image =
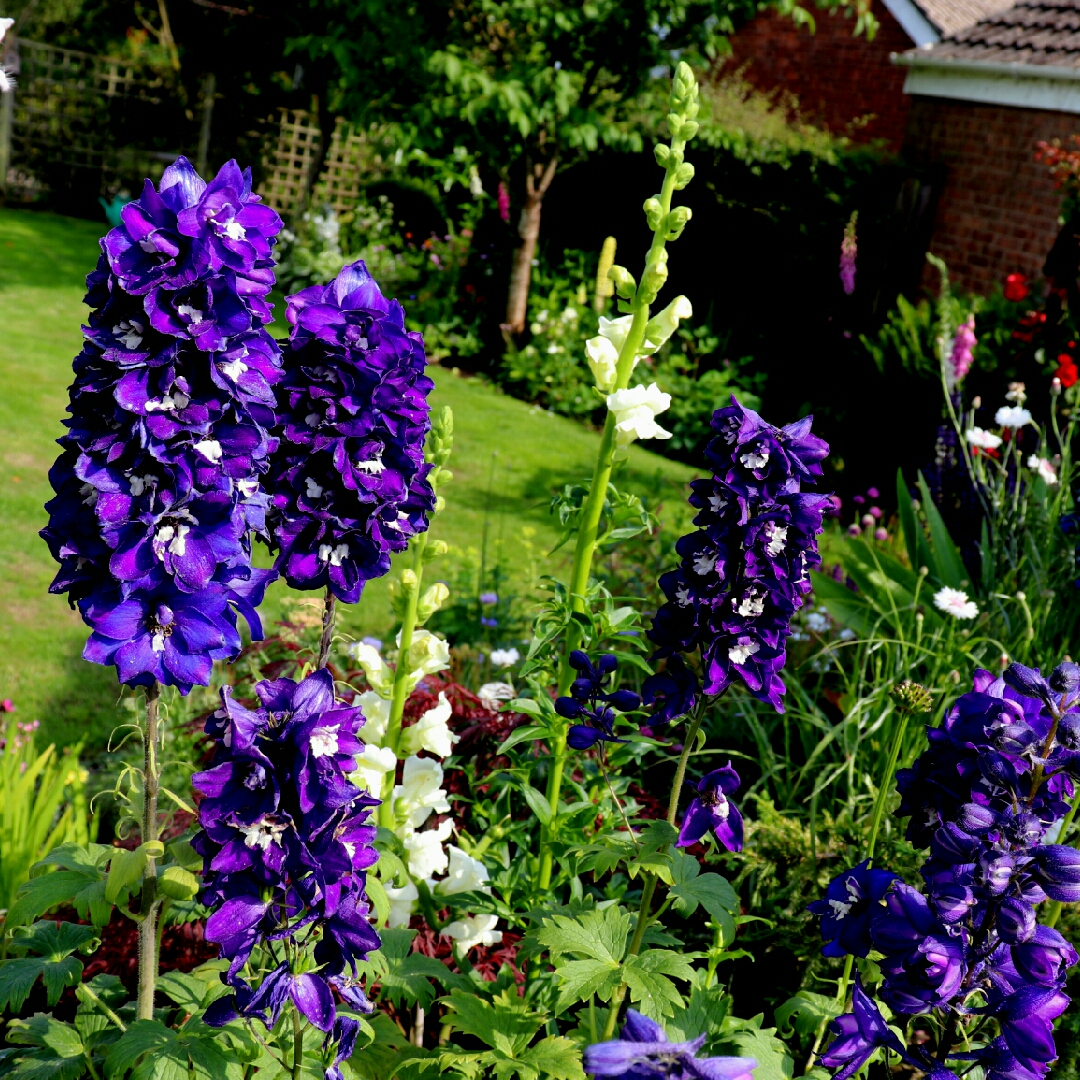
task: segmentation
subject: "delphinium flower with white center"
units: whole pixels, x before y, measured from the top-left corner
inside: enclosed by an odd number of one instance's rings
[[[254,610],[274,573],[251,567],[251,533],[264,533],[267,498],[261,487],[271,451],[275,383],[280,379],[280,352],[264,326],[271,314],[265,298],[274,282],[271,252],[281,221],[251,190],[251,174],[229,161],[208,185],[183,157],[164,171],[159,188],[147,180],[140,198],[123,206],[120,225],[105,236],[97,269],[87,278],[90,313],[75,371],[62,454],[49,474],[56,496],[47,506],[51,518],[42,533],[60,567],[50,591],[67,594],[92,629],[84,658],[117,667],[120,680],[134,685],[170,684],[186,693],[193,684],[208,684],[213,661],[234,656],[241,649],[236,613],[244,614],[257,638],[262,633]]]
[[[943,587],[934,594],[933,600],[936,608],[960,620],[970,620],[976,618],[979,612],[977,602],[970,600],[966,592],[948,587]]]
[[[659,579],[668,601],[659,609],[649,632],[659,658],[700,651],[700,671],[705,695],[721,694],[736,680],[752,693],[781,711],[784,686],[779,673],[784,664],[791,617],[810,590],[809,570],[820,563],[815,537],[822,531],[822,514],[832,505],[827,496],[802,492],[802,484],[819,476],[828,445],[811,433],[809,418],[778,430],[732,398],[732,405],[716,411],[711,425],[717,434],[706,451],[714,476],[692,482],[691,504],[699,510],[694,530],[675,545],[682,564]],[[664,674],[645,681],[642,694],[647,705],[656,703],[661,690],[666,697],[654,723],[673,719]],[[679,703],[691,708],[695,695],[680,691]]]
[[[278,445],[266,484],[272,499],[271,527],[280,551],[275,566],[295,589],[327,588],[339,600],[356,603],[366,582],[388,572],[391,554],[405,550],[411,537],[426,530],[436,497],[426,479],[431,467],[424,462],[424,440],[430,428],[428,396],[434,384],[425,373],[426,360],[420,334],[406,330],[400,303],[385,299],[362,260],[345,267],[329,285],[308,288],[288,298],[287,316],[292,328],[284,358],[285,378],[279,394]]]

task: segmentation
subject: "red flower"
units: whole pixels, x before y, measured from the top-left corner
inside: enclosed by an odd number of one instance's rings
[[[1012,302],[1018,302],[1024,300],[1029,294],[1029,289],[1025,275],[1018,273],[1014,273],[1007,276],[1004,287],[1004,295],[1006,299]]]
[[[1067,389],[1075,384],[1080,378],[1080,372],[1074,359],[1066,353],[1058,355],[1058,367],[1054,374],[1060,380],[1062,387]]]

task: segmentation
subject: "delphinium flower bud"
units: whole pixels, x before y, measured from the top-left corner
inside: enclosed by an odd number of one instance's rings
[[[262,635],[255,609],[273,572],[251,568],[251,534],[264,532],[267,501],[260,485],[272,450],[273,386],[280,377],[280,350],[263,326],[271,314],[265,299],[274,281],[271,251],[281,221],[251,190],[251,174],[229,161],[207,185],[183,157],[165,171],[158,189],[148,179],[140,197],[122,208],[120,225],[105,236],[97,269],[87,277],[89,316],[83,349],[76,359],[62,454],[49,474],[56,496],[47,506],[51,519],[42,534],[61,567],[49,591],[67,593],[93,631],[83,655],[93,662],[116,665],[121,682],[146,686],[156,680],[182,689],[209,682],[213,660],[234,656],[241,647],[236,615],[243,612],[256,636]]]
[[[811,433],[809,418],[778,430],[732,398],[732,405],[715,412],[711,425],[717,434],[705,452],[715,475],[710,479],[693,481],[690,503],[698,509],[697,530],[679,539],[675,549],[682,558],[680,567],[659,579],[668,600],[657,613],[649,634],[660,657],[700,650],[704,693],[714,696],[737,680],[780,712],[784,685],[778,674],[785,662],[790,619],[811,588],[808,570],[820,564],[815,538],[822,530],[822,516],[831,504],[827,496],[801,492],[802,484],[818,478],[828,445]],[[666,707],[659,716],[670,720]]]
[[[1011,663],[1000,678],[977,671],[973,691],[961,696],[948,710],[941,726],[927,730],[929,748],[897,778],[902,801],[897,814],[910,817],[907,838],[930,852],[921,869],[924,891],[893,880],[870,919],[868,930],[846,941],[835,931],[835,907],[827,898],[810,906],[821,916],[827,956],[845,951],[856,956],[875,949],[883,981],[878,995],[898,1014],[935,1013],[944,1025],[971,1015],[970,1001],[980,1000],[978,1012],[997,1019],[1002,1036],[961,1052],[959,1046],[934,1060],[920,1047],[888,1047],[914,1068],[937,1076],[947,1072],[946,1058],[979,1063],[996,1080],[1043,1078],[1056,1055],[1051,1024],[1069,1001],[1062,992],[1068,968],[1077,962],[1077,953],[1056,930],[1038,923],[1038,905],[1047,898],[1063,902],[1080,901],[1080,852],[1069,846],[1042,843],[1048,828],[1067,814],[1080,767],[1075,746],[1080,717],[1064,689],[1072,672],[1058,668],[1047,682],[1035,669]],[[848,1031],[868,1026],[853,1016],[838,1021],[839,1047]],[[838,1067],[850,1059],[828,1047],[822,1061]]]
[[[230,963],[227,980],[235,994],[216,1000],[204,1017],[209,1024],[221,1025],[238,1016],[260,1020],[270,1029],[290,999],[309,1022],[322,1031],[335,1031],[334,988],[353,1007],[365,1008],[366,1002],[357,982],[357,964],[381,944],[369,920],[365,873],[377,860],[374,825],[368,818],[377,802],[348,779],[363,748],[357,734],[364,720],[361,710],[335,701],[333,678],[322,668],[298,683],[285,678],[257,684],[258,708],[246,709],[223,688],[222,707],[207,720],[206,729],[217,745],[211,768],[192,777],[194,786],[204,797],[199,806],[200,831],[191,842],[204,859],[202,902],[211,909],[205,933]],[[256,987],[239,974],[257,948],[272,969]],[[273,966],[281,941],[289,942],[288,958]]]
[[[401,304],[384,298],[362,260],[345,267],[329,286],[314,286],[288,298],[287,315],[292,328],[285,356],[285,379],[279,392],[278,443],[266,484],[272,499],[271,518],[273,537],[281,549],[275,565],[293,587],[301,589],[328,587],[338,599],[355,604],[366,582],[389,571],[391,554],[406,549],[410,537],[426,530],[436,497],[426,479],[430,466],[424,464],[424,439],[430,427],[428,396],[434,384],[424,372],[426,361],[420,334],[406,330]]]

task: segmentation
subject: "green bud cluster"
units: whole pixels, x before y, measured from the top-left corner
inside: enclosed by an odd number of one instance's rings
[[[922,685],[910,680],[906,680],[893,687],[890,693],[894,700],[898,711],[909,714],[929,713],[933,706],[933,700],[931,692]]]

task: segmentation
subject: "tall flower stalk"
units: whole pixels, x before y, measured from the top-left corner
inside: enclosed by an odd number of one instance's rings
[[[680,318],[690,314],[688,302],[682,296],[650,322],[650,308],[668,278],[666,243],[678,238],[692,215],[688,207],[671,207],[674,192],[684,189],[694,175],[694,167],[684,160],[685,144],[697,133],[698,87],[691,68],[683,61],[677,67],[669,104],[670,145],[657,144],[654,151],[657,162],[665,171],[661,192],[645,202],[644,209],[653,237],[639,284],[625,268],[614,264],[609,272],[624,317],[613,321],[601,320],[601,337],[590,343],[590,364],[597,379],[597,388],[606,398],[608,410],[590,487],[581,510],[569,585],[571,611],[584,612],[603,508],[616,459],[634,437],[667,437],[651,418],[668,403],[655,387],[626,390],[639,357],[653,353],[674,330]],[[539,879],[541,890],[550,886],[554,854],[552,846],[567,752],[565,725],[553,741],[546,795],[553,819],[542,834]],[[567,646],[558,681],[558,694],[565,695],[574,677],[568,656],[581,644],[576,622],[568,623]],[[640,400],[627,398],[634,392]]]

